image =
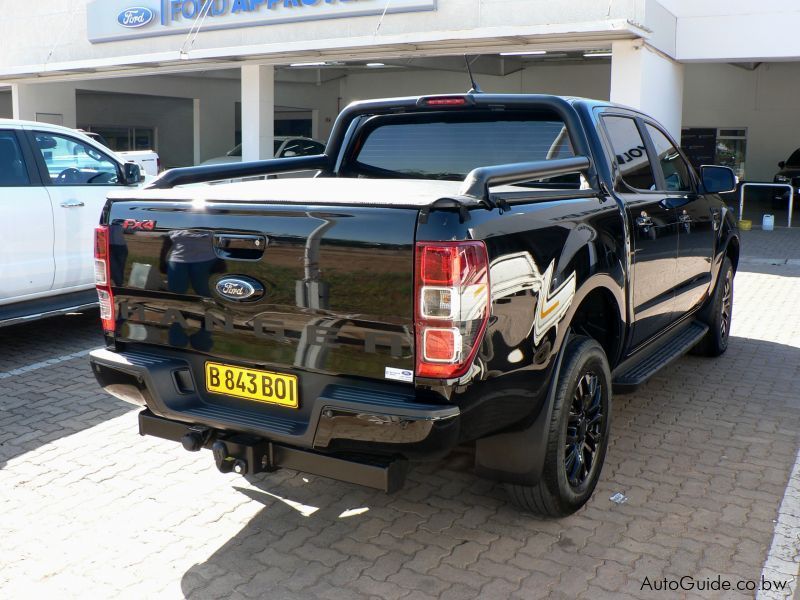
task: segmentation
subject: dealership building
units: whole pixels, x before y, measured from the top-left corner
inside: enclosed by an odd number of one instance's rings
[[[33,3],[7,3],[0,21],[4,51],[0,54],[0,116],[48,122],[99,132],[114,150],[154,148],[166,167],[190,165],[224,155],[241,142],[244,160],[272,156],[275,136],[307,136],[324,141],[339,110],[351,101],[378,97],[463,92],[470,87],[463,60],[466,53],[481,87],[488,92],[549,93],[606,99],[639,108],[659,119],[688,148],[693,161],[728,164],[749,181],[771,181],[779,163],[800,146],[800,35],[800,7],[795,0],[573,0],[567,1],[540,0],[51,0]]]

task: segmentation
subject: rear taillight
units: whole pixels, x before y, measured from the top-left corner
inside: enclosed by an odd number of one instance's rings
[[[479,241],[418,243],[416,247],[415,314],[416,348],[416,375],[420,377],[439,378],[456,378],[465,374],[473,362],[488,321],[490,307],[489,268],[487,251],[484,243]]]
[[[108,226],[102,225],[95,228],[95,246],[94,250],[95,264],[95,278],[99,302],[101,319],[104,331],[110,333],[114,333],[116,323],[113,293],[111,287],[109,232]]]

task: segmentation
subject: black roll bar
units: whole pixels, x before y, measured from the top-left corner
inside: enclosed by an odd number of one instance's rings
[[[334,171],[351,123],[360,116],[439,111],[459,111],[462,107],[443,107],[429,104],[430,99],[462,97],[466,100],[463,109],[516,110],[526,109],[553,112],[565,123],[574,154],[588,162],[582,169],[571,168],[563,174],[584,169],[588,180],[593,181],[596,176],[594,166],[588,157],[592,156],[586,132],[577,111],[569,101],[562,97],[542,94],[482,94],[451,94],[436,96],[397,98],[356,102],[345,107],[335,121],[324,154],[304,157],[294,157],[241,163],[178,168],[167,171],[147,187],[147,189],[167,189],[180,185],[312,170],[321,170],[330,174]],[[547,161],[548,165],[559,161]],[[540,174],[536,177],[548,177]]]
[[[179,185],[261,176],[275,174],[314,170],[329,170],[331,162],[329,157],[323,154],[309,156],[284,158],[232,164],[208,165],[170,169],[149,185],[145,189],[169,189]]]
[[[587,171],[591,165],[591,161],[585,156],[548,160],[525,163],[516,163],[476,168],[467,175],[459,194],[482,201],[489,199],[489,187],[493,185],[510,185],[527,182],[533,180]]]

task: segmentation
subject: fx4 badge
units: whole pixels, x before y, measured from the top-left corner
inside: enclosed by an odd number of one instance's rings
[[[154,231],[157,222],[153,220],[143,220],[125,219],[122,223],[123,230],[127,232],[132,231]]]

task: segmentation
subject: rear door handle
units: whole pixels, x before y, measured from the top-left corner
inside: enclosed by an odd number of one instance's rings
[[[712,223],[714,232],[720,229],[721,223],[721,210],[717,209],[712,209],[711,213],[712,217]]]
[[[636,223],[638,227],[644,228],[648,228],[653,226],[654,224],[653,220],[650,218],[646,211],[642,211],[639,217],[636,218]]]
[[[84,207],[85,203],[81,201],[77,200],[70,200],[59,203],[62,208],[73,208]]]

